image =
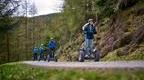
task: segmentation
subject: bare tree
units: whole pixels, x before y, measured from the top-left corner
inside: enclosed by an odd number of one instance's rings
[[[21,5],[23,13],[23,16],[25,16],[25,52],[27,60],[29,56],[29,54],[28,56],[29,50],[28,46],[29,48],[28,44],[29,40],[30,35],[29,37],[29,32],[28,19],[29,16],[33,16],[37,13],[37,9],[34,3],[29,2],[28,0],[25,0],[21,2],[22,4]],[[33,28],[32,31],[33,32]],[[32,33],[32,34],[33,34],[34,33]]]
[[[35,16],[36,13],[37,15],[37,9],[35,3],[33,3],[29,5],[29,15],[34,16]]]

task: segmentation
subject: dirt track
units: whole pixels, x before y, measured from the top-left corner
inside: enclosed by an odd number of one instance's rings
[[[53,62],[39,61],[25,61],[22,63],[26,64],[30,64],[28,65],[43,67],[52,68],[56,68],[60,69],[59,68],[65,69],[69,69],[73,68],[72,69],[76,68],[87,69],[96,69],[103,68],[101,69],[106,68],[119,68],[117,69],[126,68],[143,68],[144,70],[144,61],[122,61],[108,62]]]

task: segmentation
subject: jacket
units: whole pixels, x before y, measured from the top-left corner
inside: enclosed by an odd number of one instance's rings
[[[57,48],[57,44],[55,40],[50,40],[48,44],[48,48],[52,49],[56,49]]]
[[[33,51],[34,54],[38,53],[38,48],[34,48]]]
[[[94,39],[94,34],[96,34],[96,30],[94,26],[89,24],[86,26],[85,25],[84,32],[86,35],[86,39]]]
[[[41,46],[39,49],[40,54],[44,53],[44,50]]]

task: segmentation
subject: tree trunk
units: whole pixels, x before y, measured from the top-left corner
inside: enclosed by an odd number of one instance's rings
[[[9,32],[6,32],[6,40],[7,52],[7,60],[9,63],[10,59],[10,51],[9,38]]]
[[[26,38],[25,45],[25,52],[26,56],[25,54],[25,59],[28,59],[28,20],[27,15],[28,17],[28,10],[27,12],[28,7],[27,9],[28,5],[27,7],[28,3],[27,5],[27,0],[26,1],[26,16],[25,25],[26,23],[25,30],[25,40]]]

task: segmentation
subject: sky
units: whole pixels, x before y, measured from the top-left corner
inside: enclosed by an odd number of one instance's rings
[[[37,14],[35,15],[42,15],[54,13],[60,12],[62,9],[62,8],[64,1],[62,0],[30,0],[30,1],[35,3],[37,10]]]

